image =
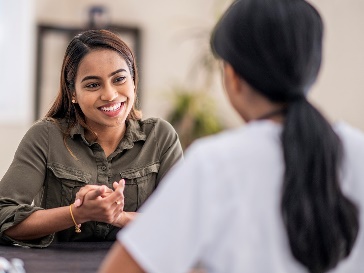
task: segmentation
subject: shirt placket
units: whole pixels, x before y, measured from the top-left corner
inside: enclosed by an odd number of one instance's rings
[[[111,162],[108,161],[103,150],[99,144],[95,143],[92,148],[95,157],[97,168],[97,182],[96,180],[97,185],[105,185],[109,187],[113,187],[110,184],[109,179],[111,172]],[[110,227],[111,226],[105,223],[97,222],[95,224],[95,235],[96,237],[104,239],[107,235],[109,231]]]

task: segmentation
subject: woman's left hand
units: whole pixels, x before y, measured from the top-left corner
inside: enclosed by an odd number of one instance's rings
[[[74,203],[75,208],[76,207],[80,207],[83,204],[84,198],[87,193],[91,191],[97,191],[99,192],[99,196],[103,197],[103,198],[114,192],[113,190],[104,185],[98,186],[100,185],[87,185],[83,187],[76,193],[76,199]],[[119,183],[115,182],[113,184],[114,189],[119,185],[117,184]],[[123,179],[118,182],[120,182],[124,181]]]

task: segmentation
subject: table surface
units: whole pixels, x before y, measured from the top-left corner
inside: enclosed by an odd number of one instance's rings
[[[102,261],[113,243],[114,242],[69,242],[65,243],[54,243],[48,247],[43,249],[31,248],[26,248],[15,246],[0,246],[0,256],[10,260],[13,258],[18,258],[23,260],[26,273],[74,273],[80,272],[85,273],[92,273],[97,271]]]

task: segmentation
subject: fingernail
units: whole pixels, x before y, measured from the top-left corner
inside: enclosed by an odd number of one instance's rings
[[[80,199],[76,199],[74,203],[75,208],[76,207],[79,207],[81,204],[81,200]]]

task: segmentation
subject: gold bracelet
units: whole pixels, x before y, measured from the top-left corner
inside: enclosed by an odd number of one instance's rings
[[[74,218],[72,211],[72,203],[69,207],[70,213],[73,221],[75,225],[75,232],[77,233],[81,233],[81,229],[80,228],[81,224],[77,224]]]

